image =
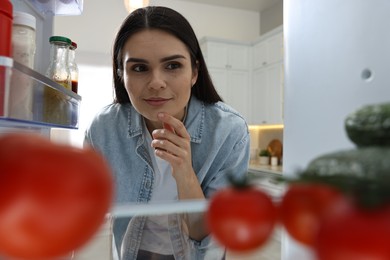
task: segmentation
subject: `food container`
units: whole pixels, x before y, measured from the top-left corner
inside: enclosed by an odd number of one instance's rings
[[[36,18],[28,13],[15,11],[13,14],[12,41],[12,56],[14,61],[32,69],[34,68],[36,45],[36,35],[35,31],[36,25]],[[19,73],[13,73],[11,79],[11,88],[9,92],[9,112],[11,117],[20,118],[31,120],[33,116],[33,90],[32,85],[34,81],[27,75]]]
[[[12,15],[13,7],[10,1],[8,0],[0,0],[0,52],[0,56],[4,56],[11,57],[11,42],[12,28],[12,24],[13,16]]]
[[[12,47],[13,59],[18,62],[32,69],[34,68],[34,61],[36,49],[36,18],[28,13],[15,11],[13,18],[12,41]]]

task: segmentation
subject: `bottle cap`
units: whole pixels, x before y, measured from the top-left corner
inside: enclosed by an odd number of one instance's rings
[[[36,28],[36,19],[34,16],[24,12],[15,11],[13,14],[13,24],[22,25],[28,26],[35,30]]]
[[[77,43],[72,41],[71,44],[71,49],[73,50],[77,49]]]
[[[8,0],[0,0],[0,13],[1,13],[7,16],[12,19],[14,17],[12,16],[13,8],[12,3]]]
[[[61,36],[51,36],[49,39],[50,44],[52,42],[62,42],[67,44],[70,45],[72,41],[69,38]]]

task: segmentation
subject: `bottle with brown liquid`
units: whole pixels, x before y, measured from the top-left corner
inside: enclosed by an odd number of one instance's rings
[[[61,36],[52,36],[49,40],[51,45],[50,52],[50,64],[45,75],[50,79],[67,89],[72,90],[71,79],[71,75],[68,63],[69,49],[71,42],[69,38]],[[44,108],[43,117],[45,122],[54,124],[67,125],[71,124],[71,104],[67,95],[57,89],[46,86],[44,89]]]
[[[77,64],[75,58],[76,54],[75,50],[77,49],[77,43],[72,41],[72,42],[69,49],[69,57],[68,62],[71,75],[71,81],[72,91],[76,93],[78,93],[78,74],[79,72]]]

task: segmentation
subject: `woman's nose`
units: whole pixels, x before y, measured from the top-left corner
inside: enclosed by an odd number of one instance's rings
[[[149,87],[155,89],[165,88],[166,86],[166,82],[164,76],[164,74],[160,71],[156,70],[151,72],[151,76],[149,84]]]

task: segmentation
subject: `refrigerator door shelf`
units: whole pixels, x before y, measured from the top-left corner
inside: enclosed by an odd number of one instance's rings
[[[27,2],[32,5],[36,10],[42,14],[46,15],[50,15],[54,16],[58,15],[60,16],[64,15],[68,16],[75,15],[81,15],[83,11],[83,0],[32,0]]]
[[[9,126],[11,125],[19,127],[61,128],[78,129],[79,109],[81,100],[80,96],[37,72],[7,57],[0,57],[0,128],[2,125]]]

